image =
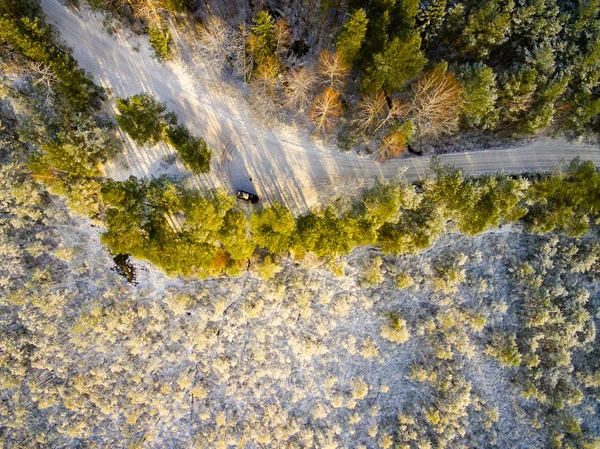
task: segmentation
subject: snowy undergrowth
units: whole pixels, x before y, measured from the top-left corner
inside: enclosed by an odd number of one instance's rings
[[[361,248],[328,269],[310,258],[298,263],[284,259],[283,269],[267,282],[251,271],[237,277],[201,281],[170,279],[148,264],[136,262],[138,286],[133,286],[111,269],[111,258],[99,244],[99,231],[86,221],[66,217],[58,203],[46,208],[44,224],[25,216],[15,221],[23,209],[4,205],[21,231],[4,234],[5,244],[27,249],[22,257],[15,248],[12,266],[21,266],[20,276],[2,286],[3,367],[0,375],[3,391],[1,425],[13,430],[2,437],[8,446],[67,447],[96,444],[100,447],[321,448],[455,447],[542,448],[547,443],[543,408],[521,397],[513,381],[517,368],[506,369],[485,353],[492,328],[510,331],[518,327],[520,292],[513,275],[518,264],[564,242],[525,234],[510,227],[471,238],[449,234],[422,255],[390,257],[370,248]],[[575,412],[586,429],[597,433],[593,398],[586,396]],[[593,305],[597,301],[596,284],[581,277],[568,288],[587,288]],[[23,239],[23,232],[29,229],[36,238]],[[41,247],[39,237],[53,236]],[[562,257],[559,250],[549,259]]]

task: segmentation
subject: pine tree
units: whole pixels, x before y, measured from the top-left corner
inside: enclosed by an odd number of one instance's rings
[[[464,91],[464,101],[461,111],[463,121],[468,126],[483,129],[492,129],[496,126],[497,118],[496,104],[498,97],[496,82],[496,76],[492,69],[480,63],[462,65],[457,72],[457,76],[461,83]]]
[[[343,56],[348,66],[352,66],[364,41],[367,29],[368,20],[364,9],[356,9],[348,19],[340,31],[336,39],[336,51]]]
[[[170,58],[172,53],[170,46],[171,38],[170,34],[168,30],[157,26],[152,25],[148,27],[149,36],[149,40],[150,46],[154,49],[156,57],[161,60],[166,60]]]
[[[248,43],[248,50],[252,55],[256,64],[260,65],[265,59],[273,56],[277,51],[277,32],[275,22],[271,15],[267,11],[263,10],[254,18],[254,24],[250,28],[250,33]]]
[[[57,44],[54,39],[51,27],[45,23],[43,13],[38,2],[31,0],[0,0],[0,40],[7,42],[13,49],[27,58],[40,63],[49,68],[55,74],[59,81],[58,88],[68,103],[79,110],[84,110],[95,104],[99,97],[99,90],[79,67],[73,57]]]
[[[166,131],[166,135],[169,141],[177,151],[185,165],[188,169],[194,173],[208,173],[210,170],[210,161],[213,154],[202,137],[194,137],[184,125],[176,125],[174,126],[169,126]]]
[[[466,25],[462,33],[461,42],[462,48],[464,53],[471,53],[479,58],[483,58],[489,55],[490,51],[507,40],[510,34],[511,14],[514,8],[514,4],[513,0],[509,0],[505,6],[502,7],[499,0],[487,0],[471,12],[468,17]]]
[[[506,74],[502,74],[498,83],[500,88],[498,105],[500,114],[500,119],[506,123],[514,123],[524,114],[530,109],[535,99],[534,95],[538,85],[538,74],[536,70],[525,66],[523,66],[510,73]]]
[[[140,145],[144,145],[148,143],[152,145],[163,139],[165,127],[161,114],[166,110],[165,104],[159,102],[148,94],[144,93],[132,96],[128,98],[117,98],[117,106],[120,113],[116,117],[117,123],[134,141]]]
[[[374,55],[373,60],[366,73],[361,83],[361,91],[365,94],[370,94],[378,92],[382,90],[389,94],[398,90],[409,80],[417,75],[425,65],[427,60],[420,49],[421,39],[417,33],[413,33],[405,41],[399,38],[395,38],[386,46],[382,52]]]
[[[374,54],[381,51],[388,41],[392,9],[395,2],[394,0],[375,0],[371,2],[366,10],[368,22],[365,37],[355,64],[360,69],[364,71],[364,67],[372,58]]]
[[[275,204],[253,214],[250,219],[250,229],[255,243],[259,246],[266,249],[274,254],[281,254],[291,248],[295,223],[292,215],[282,204]]]
[[[417,17],[417,24],[424,42],[428,44],[432,43],[437,36],[442,26],[446,12],[447,0],[433,0],[428,7],[420,11]]]
[[[395,5],[392,17],[392,28],[394,31],[390,34],[394,36],[406,37],[413,33],[416,28],[416,21],[419,11],[419,0],[398,0]]]

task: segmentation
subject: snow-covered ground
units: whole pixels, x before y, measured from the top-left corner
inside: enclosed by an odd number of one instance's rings
[[[280,201],[298,213],[317,203],[340,183],[358,183],[381,176],[390,177],[405,169],[408,180],[418,179],[427,172],[429,158],[408,158],[381,164],[372,160],[342,153],[317,142],[305,133],[266,128],[259,119],[260,111],[254,111],[241,94],[224,89],[214,75],[197,64],[189,65],[176,61],[162,64],[153,57],[145,36],[138,36],[127,30],[117,30],[110,34],[104,29],[101,15],[84,6],[78,11],[64,7],[56,0],[41,0],[49,22],[56,26],[82,68],[92,74],[95,82],[113,92],[111,104],[115,108],[114,99],[147,91],[168,105],[193,132],[203,136],[214,151],[213,169],[209,176],[194,176],[190,181],[194,186],[224,187],[230,190],[241,189],[256,191],[266,202]],[[597,146],[544,138],[518,148],[442,155],[441,161],[454,164],[469,173],[547,171],[575,157],[600,163],[600,150]],[[105,165],[106,175],[119,179],[132,175],[149,177],[167,173],[185,174],[183,167],[166,162],[173,150],[164,145],[151,148],[140,148],[127,139],[127,151],[123,157]],[[182,39],[174,32],[175,39]]]

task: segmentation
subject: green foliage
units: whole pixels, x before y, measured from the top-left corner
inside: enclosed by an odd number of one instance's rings
[[[394,181],[386,183],[379,181],[373,187],[363,192],[360,205],[361,209],[359,217],[361,221],[368,223],[368,228],[374,233],[386,223],[394,223],[398,221],[400,215],[404,209],[414,209],[418,203],[420,199],[415,192],[414,187],[403,181]]]
[[[417,16],[418,27],[420,31],[424,42],[427,43],[431,43],[437,36],[442,26],[446,12],[447,0],[433,0],[426,8],[419,11],[418,18]]]
[[[153,145],[160,141],[167,141],[175,148],[187,168],[194,173],[208,173],[210,169],[210,164],[212,153],[203,138],[192,135],[187,127],[177,124],[178,118],[173,112],[165,113],[165,104],[159,102],[149,94],[143,93],[124,99],[118,97],[117,102],[120,114],[115,117],[119,125],[134,140],[140,145],[148,144]]]
[[[267,10],[261,10],[254,19],[254,24],[250,27],[251,33],[249,41],[249,50],[257,64],[259,64],[274,55],[277,49],[276,30],[274,20]]]
[[[388,93],[394,92],[400,89],[409,80],[417,75],[425,65],[427,60],[420,49],[421,43],[421,38],[417,33],[413,33],[405,39],[395,38],[384,47],[383,51],[374,55],[373,60],[366,72],[361,84],[361,91],[365,94],[372,94],[384,90]]]
[[[507,123],[512,123],[517,121],[525,114],[529,111],[535,99],[534,95],[538,85],[538,72],[534,69],[526,67],[521,67],[509,74],[504,74],[501,76],[498,84],[500,87],[498,104],[499,104],[500,119]]]
[[[87,109],[96,103],[99,97],[100,91],[79,67],[73,57],[55,42],[52,28],[45,23],[39,1],[31,0],[0,0],[0,41],[7,42],[15,51],[31,60],[42,63],[54,73],[59,81],[57,88],[69,105],[80,111]]]
[[[219,239],[233,260],[240,261],[248,260],[254,252],[254,247],[250,240],[247,220],[243,212],[235,209],[231,209],[224,215],[223,224],[219,232]]]
[[[476,235],[504,223],[516,222],[527,213],[527,209],[522,206],[522,201],[526,193],[527,183],[521,180],[514,180],[504,175],[483,177],[468,183],[471,189],[469,200],[460,211],[460,215],[457,219],[457,226],[460,231],[468,235]]]
[[[390,27],[391,15],[395,2],[394,0],[377,0],[364,3],[370,3],[366,9],[368,22],[366,34],[359,55],[357,63],[359,68],[364,71],[365,64],[371,61],[374,54],[381,51],[385,46],[389,39],[389,29],[394,27]]]
[[[521,358],[516,341],[516,337],[514,334],[508,335],[494,334],[489,344],[486,348],[486,353],[495,358],[504,366],[519,366],[521,363]]]
[[[465,179],[460,171],[450,167],[438,165],[434,162],[432,168],[434,176],[426,181],[424,187],[425,200],[431,202],[448,220],[452,220],[460,231],[469,235],[475,235],[504,222],[513,222],[525,215],[526,211],[521,204],[528,185],[522,181],[514,180],[504,175],[491,176],[472,179]]]
[[[336,51],[342,55],[349,66],[353,64],[364,41],[367,29],[368,20],[364,9],[356,9],[348,19],[340,31],[336,39]]]
[[[574,160],[565,172],[561,172],[534,183],[529,190],[529,198],[534,204],[527,218],[532,231],[544,233],[557,229],[566,232],[570,235],[579,236],[588,231],[590,221],[598,217],[600,210],[600,174],[591,162],[581,162]]]
[[[71,127],[57,133],[54,139],[42,146],[42,151],[32,156],[29,161],[29,166],[37,179],[47,184],[50,191],[58,195],[66,196],[72,210],[80,215],[95,217],[99,216],[99,196],[101,171],[99,165],[117,153],[120,147],[111,129],[87,116],[75,116],[70,124]]]
[[[171,47],[170,49],[171,37],[169,31],[158,26],[150,25],[148,29],[149,37],[149,42],[151,46],[154,50],[156,57],[161,60],[166,60],[170,58],[172,54]]]
[[[257,266],[257,271],[260,277],[267,280],[274,279],[275,275],[282,271],[281,265],[279,265],[274,257],[269,255],[269,256],[265,257],[263,261]]]
[[[496,76],[491,68],[481,63],[465,64],[457,71],[457,76],[464,90],[464,102],[462,106],[462,116],[464,121],[467,126],[486,129],[493,129],[497,121],[496,102],[498,98],[496,83]]]
[[[401,36],[405,36],[415,29],[417,16],[419,12],[419,0],[398,0],[396,3],[393,15],[393,30]]]
[[[532,134],[537,131],[541,131],[547,128],[552,122],[556,111],[555,104],[565,93],[572,78],[571,76],[561,76],[558,79],[548,82],[545,88],[539,90],[536,100],[519,125],[518,130],[525,134]]]
[[[43,146],[43,159],[54,171],[66,174],[74,178],[95,177],[100,176],[99,164],[104,162],[115,154],[118,150],[118,145],[110,130],[100,126],[88,117],[77,117],[72,123],[72,128],[58,132],[54,140]]]
[[[161,116],[165,110],[166,106],[147,93],[142,93],[126,98],[117,98],[117,104],[120,114],[116,116],[117,123],[137,144],[142,145],[148,144],[153,145],[162,140],[164,135],[165,124]]]
[[[239,213],[232,210],[234,199],[221,191],[189,191],[163,177],[149,181],[132,178],[123,182],[109,180],[104,183],[101,190],[103,200],[106,204],[105,218],[107,230],[101,239],[114,254],[129,254],[154,263],[169,274],[204,277],[238,270],[245,259],[251,252],[246,239],[245,227],[241,222]]]
[[[250,227],[255,243],[259,246],[266,249],[274,254],[281,254],[291,248],[293,241],[294,219],[290,212],[285,207],[280,204],[274,204],[271,206],[263,209],[253,214],[250,219]]]
[[[328,207],[322,213],[310,212],[298,218],[297,223],[297,248],[313,252],[321,257],[328,256],[337,256],[349,253],[353,247],[353,230],[352,221],[344,217],[340,217],[332,207]]]
[[[210,170],[210,161],[213,154],[202,137],[194,137],[184,125],[176,125],[167,127],[166,135],[170,143],[178,152],[187,168],[194,173],[208,173]]]
[[[514,7],[514,2],[510,0],[503,7],[501,1],[497,0],[486,0],[479,5],[476,9],[469,14],[466,25],[462,34],[461,44],[464,52],[472,53],[477,57],[482,58],[487,56],[493,48],[501,44],[508,38],[510,31],[511,17],[511,13]]]

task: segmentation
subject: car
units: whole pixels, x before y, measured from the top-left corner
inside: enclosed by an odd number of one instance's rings
[[[248,203],[252,203],[253,204],[258,202],[259,201],[259,197],[255,194],[247,192],[242,190],[238,190],[236,194],[236,197],[241,200]]]

